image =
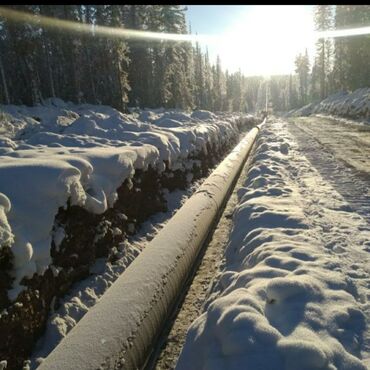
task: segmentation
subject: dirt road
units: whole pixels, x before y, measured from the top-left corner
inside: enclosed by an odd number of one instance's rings
[[[289,129],[296,139],[301,149],[314,167],[320,172],[321,176],[331,184],[347,201],[357,212],[366,218],[370,223],[370,127],[358,124],[352,124],[342,123],[333,119],[311,116],[311,117],[289,118]]]

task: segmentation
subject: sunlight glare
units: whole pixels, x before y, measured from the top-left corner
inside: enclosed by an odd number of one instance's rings
[[[272,75],[289,73],[293,70],[295,56],[300,52],[304,53],[307,47],[309,53],[313,49],[315,40],[313,20],[312,15],[307,7],[299,6],[255,6],[246,12],[232,28],[227,31],[219,41],[217,51],[225,68],[234,71],[240,68],[247,75]]]
[[[19,23],[27,23],[38,26],[75,33],[82,33],[112,38],[117,38],[147,40],[159,42],[166,41],[178,42],[189,41],[193,43],[198,42],[204,47],[209,47],[211,62],[215,62],[215,56],[219,55],[222,62],[222,67],[231,72],[236,72],[239,68],[243,74],[247,76],[259,75],[263,76],[291,74],[295,71],[294,60],[299,53],[303,53],[307,50],[312,64],[315,51],[315,41],[320,38],[327,38],[351,36],[370,34],[370,27],[363,27],[354,29],[336,30],[321,32],[314,32],[313,6],[291,5],[260,5],[258,6],[246,6],[243,14],[235,21],[234,25],[220,36],[210,35],[179,34],[167,33],[94,25],[27,13],[0,6],[0,17]]]

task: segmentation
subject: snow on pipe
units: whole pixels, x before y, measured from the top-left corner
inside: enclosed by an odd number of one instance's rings
[[[82,319],[71,331],[68,335],[40,365],[39,370],[120,369],[138,369],[143,368],[163,327],[183,289],[185,283],[214,223],[217,221],[227,197],[249,154],[260,128],[257,126],[251,130],[187,201],[150,243],[108,290],[101,299]]]

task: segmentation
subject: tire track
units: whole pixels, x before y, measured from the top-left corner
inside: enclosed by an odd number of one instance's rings
[[[337,158],[328,146],[324,145],[317,139],[305,130],[301,128],[295,123],[292,123],[288,126],[290,131],[294,136],[299,144],[300,151],[304,153],[307,158],[320,174],[326,180],[338,191],[349,204],[352,210],[356,212],[366,219],[370,224],[370,174],[366,175]],[[324,134],[323,130],[318,134]],[[348,154],[348,147],[346,149]]]

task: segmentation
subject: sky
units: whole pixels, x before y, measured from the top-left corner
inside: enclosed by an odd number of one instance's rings
[[[315,41],[314,35],[313,6],[300,5],[187,5],[186,17],[193,34],[213,36],[213,41],[202,43],[202,49],[208,48],[211,61],[215,61],[217,55],[220,56],[223,69],[227,69],[231,72],[235,72],[240,68],[245,75],[265,75],[263,76],[294,73],[294,59],[300,53],[304,53],[306,48],[312,61]]]

